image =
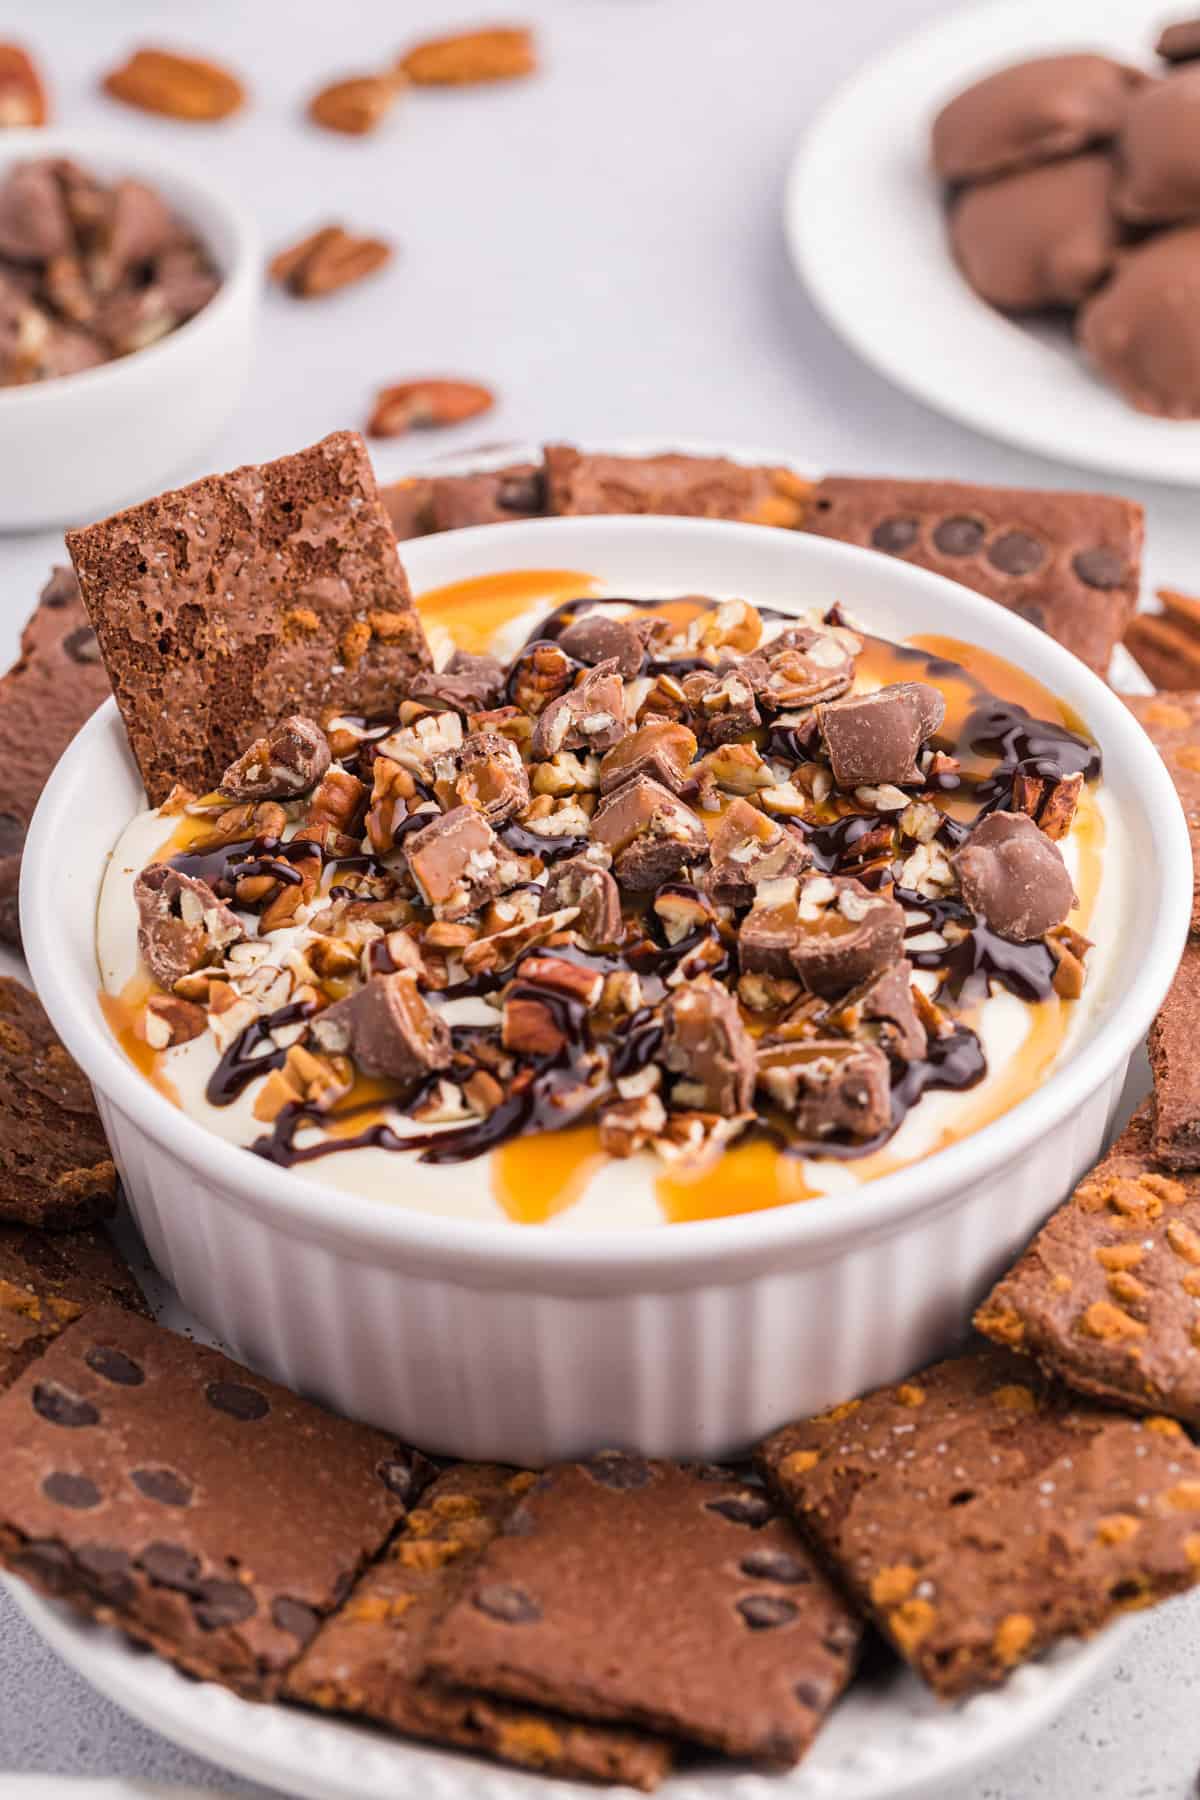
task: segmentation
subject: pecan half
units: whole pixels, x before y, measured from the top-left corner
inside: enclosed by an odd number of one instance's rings
[[[327,772],[331,763],[330,747],[324,733],[318,725],[298,713],[284,719],[264,737],[257,740],[224,772],[217,790],[233,799],[250,801],[292,799],[311,791]]]
[[[381,123],[394,104],[403,84],[397,73],[383,75],[370,75],[345,79],[322,88],[308,103],[308,117],[324,128],[352,135],[363,135],[372,131]]]
[[[49,106],[45,87],[37,67],[22,46],[6,43],[0,45],[0,128],[17,127],[36,127],[46,125],[49,115]]]
[[[479,384],[455,378],[429,377],[397,384],[379,390],[366,428],[369,436],[394,438],[412,429],[440,428],[457,425],[490,410],[495,405],[495,397],[490,389]]]
[[[368,276],[384,266],[393,254],[390,244],[383,239],[354,235],[337,223],[321,228],[293,245],[277,253],[268,266],[270,277],[298,298],[322,297]]]
[[[416,85],[462,85],[518,78],[532,74],[538,65],[532,31],[524,26],[475,30],[421,42],[411,48],[399,61],[399,69]]]
[[[138,950],[155,978],[169,990],[181,977],[221,959],[225,950],[245,936],[241,923],[205,882],[159,863],[144,868],[135,879],[134,896],[139,918],[137,933]]]
[[[105,76],[102,85],[111,96],[129,105],[177,119],[193,122],[213,122],[231,115],[242,106],[246,94],[241,82],[232,72],[213,62],[150,48],[138,49],[125,64]]]

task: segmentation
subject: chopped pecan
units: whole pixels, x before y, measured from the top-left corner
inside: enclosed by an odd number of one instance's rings
[[[812,859],[811,850],[796,830],[784,827],[742,798],[733,799],[713,833],[710,844],[711,865],[703,877],[704,890],[720,904],[738,906],[752,902],[760,883],[799,875]]]
[[[828,1024],[858,1041],[876,1044],[890,1059],[907,1062],[924,1056],[927,1048],[927,1032],[917,1013],[912,984],[913,967],[907,960],[901,960],[863,983],[826,1013]]]
[[[312,794],[305,815],[305,828],[297,835],[308,836],[320,828],[331,827],[337,832],[351,835],[367,799],[367,791],[362,781],[340,767],[332,767],[325,774]]]
[[[363,1073],[414,1083],[431,1072],[447,1068],[453,1055],[449,1027],[422,997],[415,972],[404,969],[386,974],[373,974],[358,991],[319,1014],[311,1026],[314,1039],[331,1053],[349,1053]]]
[[[668,1116],[662,1134],[653,1140],[653,1149],[666,1162],[696,1168],[702,1168],[716,1161],[726,1148],[753,1121],[754,1113],[746,1112],[733,1117],[722,1117],[713,1113],[697,1111],[672,1111]]]
[[[316,894],[320,883],[323,864],[319,852],[304,857],[290,860],[289,865],[299,878],[280,887],[261,913],[259,921],[259,935],[264,936],[297,922],[297,915],[302,907],[308,906]]]
[[[1082,994],[1086,980],[1085,962],[1088,953],[1093,946],[1090,940],[1063,924],[1048,932],[1045,941],[1055,959],[1056,966],[1053,981],[1054,990],[1064,999],[1077,999]]]
[[[814,875],[801,882],[789,878],[761,884],[739,933],[739,954],[742,969],[798,978],[810,992],[836,995],[857,986],[903,956],[904,913],[896,902],[873,893],[851,878]]]
[[[595,948],[611,947],[620,940],[623,930],[620,894],[617,884],[606,868],[594,860],[592,850],[579,856],[561,860],[551,866],[542,892],[541,907],[544,914],[553,914],[563,906],[578,909],[573,929],[583,941]]]
[[[575,660],[589,666],[613,660],[622,679],[631,679],[639,675],[646,659],[642,638],[632,623],[598,609],[586,613],[575,620],[561,632],[557,640],[564,652]]]
[[[365,821],[365,829],[372,848],[381,856],[395,847],[397,830],[410,813],[410,801],[415,812],[421,807],[416,780],[412,772],[388,756],[376,755],[372,765],[373,788]],[[437,815],[431,805],[431,816]]]
[[[516,705],[530,717],[537,718],[555,700],[571,687],[575,666],[557,643],[539,642],[531,646],[514,660],[509,681],[509,690]]]
[[[762,637],[762,622],[760,614],[750,603],[740,599],[732,599],[719,603],[714,609],[700,613],[696,622],[696,639],[701,648],[724,648],[742,653],[753,652],[758,646]]]
[[[539,716],[533,737],[532,752],[535,759],[547,759],[562,750],[582,749],[599,753],[609,751],[626,733],[624,692],[616,658],[612,658],[598,664],[581,677],[577,684],[549,703]]]
[[[792,978],[770,974],[760,970],[743,972],[738,979],[737,992],[741,1004],[750,1012],[763,1015],[782,1011],[791,1006],[802,992],[799,982]]]
[[[447,774],[453,772],[454,760],[463,742],[462,720],[456,711],[420,713],[413,721],[379,740],[376,746],[376,753],[390,758],[409,770],[425,783],[431,781],[444,762]]]
[[[392,257],[392,247],[383,239],[353,234],[340,225],[332,224],[321,228],[276,254],[269,266],[270,277],[298,298],[322,297],[368,276],[384,266]]]
[[[300,715],[291,715],[280,722],[264,737],[257,740],[224,772],[217,790],[235,800],[252,801],[295,798],[312,790],[330,768],[331,752],[325,734],[316,723]]]
[[[590,832],[593,842],[610,851],[617,880],[635,890],[651,890],[679,876],[688,863],[704,860],[708,847],[707,833],[693,812],[666,787],[644,775],[637,775],[603,800],[592,818]]]
[[[226,808],[212,818],[205,831],[194,839],[191,848],[199,852],[205,852],[261,836],[278,838],[283,835],[288,818],[283,807],[274,802],[247,803]]]
[[[476,909],[484,900],[506,890],[520,880],[522,871],[481,815],[465,804],[455,808],[405,839],[408,866],[425,900],[440,918],[456,919]]]
[[[143,868],[134,881],[134,896],[139,918],[137,934],[138,949],[154,977],[169,990],[181,977],[221,959],[227,948],[244,937],[242,924],[204,881],[178,872],[163,862]]]
[[[415,85],[462,85],[523,77],[535,72],[537,61],[532,31],[524,27],[493,27],[424,41],[411,48],[400,60],[398,67]]]
[[[800,1135],[820,1140],[838,1132],[861,1138],[872,1138],[889,1127],[891,1120],[889,1065],[883,1052],[878,1046],[835,1039],[816,1039],[779,1045],[762,1045],[757,1054],[757,1082],[773,1102],[790,1115]]]
[[[17,44],[0,44],[0,128],[44,126],[49,116],[49,107],[45,88],[38,69],[26,51]]]
[[[1012,811],[1032,817],[1043,832],[1053,840],[1061,840],[1068,834],[1073,822],[1084,780],[1083,773],[1077,772],[1057,780],[1021,772],[1014,777]]]
[[[658,718],[640,727],[607,751],[600,764],[599,779],[601,793],[606,795],[624,782],[638,775],[647,775],[677,794],[686,784],[697,747],[696,737],[689,727],[676,720]]]
[[[379,391],[366,429],[369,435],[377,437],[396,437],[412,429],[441,428],[460,424],[491,409],[496,402],[492,391],[479,384],[451,378],[425,378],[392,385]]]
[[[531,919],[524,919],[513,925],[477,939],[463,951],[463,965],[467,975],[492,974],[510,967],[528,951],[567,930],[576,919],[576,908],[565,907]]]
[[[951,858],[967,905],[1001,937],[1014,942],[1031,942],[1065,921],[1076,901],[1069,872],[1057,845],[1024,813],[991,812],[975,825],[965,845]]]
[[[564,1051],[568,1041],[562,1015],[550,995],[539,995],[536,989],[516,984],[505,996],[502,1017],[501,1040],[504,1047],[515,1054],[537,1059],[557,1057]]]
[[[453,709],[467,718],[501,704],[505,689],[505,672],[502,664],[494,656],[473,654],[456,649],[446,664],[440,669],[418,671],[409,684],[409,696],[432,706]]]
[[[565,995],[591,1009],[599,1005],[604,987],[604,975],[601,969],[548,953],[526,956],[520,967],[520,979]]]
[[[155,994],[148,998],[141,1024],[141,1036],[152,1049],[164,1050],[195,1039],[205,1031],[208,1022],[203,1007],[175,994]]]
[[[751,1103],[755,1078],[755,1049],[732,994],[706,975],[669,995],[663,1010],[664,1035],[662,1056],[666,1068],[677,1076],[671,1098],[682,1108],[713,1112],[727,1118],[745,1112]]]
[[[354,1073],[344,1057],[328,1058],[317,1056],[298,1042],[289,1048],[283,1066],[270,1072],[256,1098],[252,1110],[256,1118],[268,1122],[275,1118],[284,1106],[299,1103],[325,1112],[350,1090]]]
[[[689,705],[681,683],[674,675],[660,670],[636,710],[635,721],[640,727],[657,719],[684,721],[689,717]]]
[[[391,109],[402,87],[402,80],[396,72],[343,79],[324,87],[315,94],[309,103],[308,114],[313,122],[326,128],[351,135],[363,135],[372,131],[381,123]]]
[[[848,690],[854,678],[855,656],[843,639],[847,635],[808,627],[795,627],[787,630],[764,646],[756,662],[762,662],[763,672],[755,684],[758,698],[772,712],[809,706],[835,699]]]
[[[529,779],[518,748],[508,739],[492,731],[472,731],[465,739],[456,757],[456,775],[452,788],[459,801],[475,809],[495,828],[506,823],[530,803]]]
[[[709,746],[744,737],[762,722],[752,686],[736,665],[719,673],[696,670],[686,676],[682,684],[691,719],[702,742]]]
[[[651,1146],[664,1130],[667,1122],[666,1111],[657,1093],[650,1093],[614,1102],[604,1108],[599,1115],[598,1128],[601,1148],[611,1155],[625,1157]]]
[[[706,896],[697,888],[689,884],[668,883],[657,889],[652,902],[652,910],[661,923],[668,944],[674,945],[715,922],[715,913]]]
[[[240,81],[230,71],[210,61],[143,47],[135,52],[126,63],[103,78],[103,86],[111,96],[131,106],[190,122],[210,122],[225,118],[240,109],[246,95]]]
[[[924,682],[905,682],[819,706],[816,713],[837,786],[853,789],[866,784],[910,785],[923,779],[916,757],[922,745],[940,727],[946,706],[940,690]]]
[[[707,752],[692,772],[704,790],[710,782],[724,791],[744,796],[765,791],[775,785],[775,778],[754,744],[734,741],[722,743]]]

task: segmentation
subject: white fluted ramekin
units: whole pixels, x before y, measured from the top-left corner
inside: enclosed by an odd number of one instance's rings
[[[197,1317],[261,1371],[438,1452],[536,1463],[615,1443],[655,1454],[717,1456],[749,1443],[783,1421],[908,1372],[959,1334],[973,1302],[1100,1151],[1130,1058],[1167,990],[1186,936],[1191,902],[1191,853],[1182,810],[1159,756],[1119,699],[1077,660],[1024,621],[951,582],[890,558],[800,534],[685,519],[547,519],[452,533],[403,547],[416,591],[498,570],[534,567],[587,570],[618,591],[740,593],[783,609],[840,601],[869,628],[892,638],[932,632],[967,640],[1029,669],[1080,713],[1104,750],[1106,787],[1121,817],[1131,863],[1126,931],[1103,997],[1059,1067],[1012,1111],[960,1143],[849,1194],[711,1222],[586,1234],[401,1211],[300,1178],[216,1137],[171,1106],[124,1058],[98,1007],[94,915],[106,858],[125,821],[145,803],[113,704],[101,709],[69,748],[48,784],[27,837],[22,885],[22,933],[36,984],[57,1031],[91,1078],[132,1207],[154,1261]],[[462,1181],[487,1179],[483,1165],[466,1163]]]

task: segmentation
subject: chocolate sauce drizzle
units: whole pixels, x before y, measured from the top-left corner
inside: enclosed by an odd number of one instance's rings
[[[505,1085],[504,1097],[489,1115],[463,1126],[402,1133],[378,1117],[379,1101],[327,1112],[298,1103],[284,1108],[252,1149],[284,1168],[362,1146],[408,1152],[435,1166],[465,1162],[523,1134],[562,1129],[587,1117],[616,1094],[616,1083],[661,1060],[663,1031],[656,1009],[673,984],[702,972],[728,976],[736,963],[736,932],[723,920],[711,917],[674,945],[667,941],[651,903],[638,908],[626,896],[626,942],[610,953],[557,945],[552,954],[605,975],[633,971],[641,981],[641,1008],[597,1042],[587,1009],[577,1000],[531,982],[523,967],[543,951],[536,945],[505,969],[461,980],[436,996],[442,1002],[494,993],[504,988],[535,995],[557,1022],[562,1043],[553,1055],[524,1060]],[[1000,938],[957,898],[932,899],[900,887],[900,862],[880,870],[879,847],[894,844],[895,815],[868,812],[817,824],[795,820],[819,872],[857,874],[866,858],[908,915],[906,954],[916,969],[938,973],[936,999],[954,1009],[977,1004],[997,984],[1028,1003],[1046,999],[1054,989],[1055,959],[1044,943],[1016,944]],[[976,699],[957,738],[934,739],[934,748],[984,768],[953,768],[931,775],[923,786],[953,795],[962,817],[943,816],[937,838],[952,853],[987,812],[1010,807],[1019,775],[1059,780],[1079,772],[1091,783],[1101,775],[1100,751],[1081,736],[997,697],[964,667],[911,646],[888,646],[891,655],[918,665],[922,678],[965,683]],[[765,1111],[751,1128],[786,1154],[850,1160],[871,1154],[889,1141],[925,1093],[937,1089],[964,1091],[982,1081],[988,1069],[980,1039],[958,1020],[944,1035],[930,1037],[924,1057],[892,1065],[890,1126],[870,1141],[840,1136],[804,1141],[782,1114]],[[317,845],[262,837],[170,859],[174,867],[202,878],[228,899],[241,877],[262,874],[290,883],[303,879],[293,863],[320,851]],[[294,1004],[248,1026],[224,1054],[207,1087],[211,1104],[229,1105],[255,1077],[284,1063],[288,1051],[273,1045],[273,1031],[305,1020],[311,1008]],[[494,1065],[501,1039],[496,1026],[454,1026],[451,1031],[455,1065],[448,1077]],[[513,822],[498,833],[511,850],[547,865],[585,850],[586,837],[548,838]],[[763,754],[794,764],[811,758],[815,730],[813,720],[766,727]],[[539,644],[553,644],[589,600],[569,599],[540,621],[519,654],[520,662]],[[710,664],[703,658],[678,657],[643,663],[644,672],[681,674]],[[339,871],[385,874],[384,864],[366,854],[339,859]],[[409,1114],[434,1095],[442,1077],[436,1074],[404,1099]],[[396,966],[382,939],[368,952],[370,969],[382,973]],[[332,1126],[346,1134],[301,1145],[302,1135]],[[397,840],[429,820],[420,813],[400,823]],[[620,605],[650,612],[664,602],[623,598]],[[919,937],[934,931],[942,944],[918,949]],[[355,897],[356,890],[334,884],[329,895]],[[792,618],[760,607],[763,618]],[[346,1130],[361,1113],[363,1130]]]

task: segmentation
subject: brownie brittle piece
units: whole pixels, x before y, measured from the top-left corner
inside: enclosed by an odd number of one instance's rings
[[[60,1331],[92,1307],[109,1304],[148,1316],[145,1300],[133,1276],[107,1232],[101,1226],[52,1235],[33,1227],[0,1225],[0,1390],[9,1386]]]
[[[1200,692],[1172,692],[1153,696],[1124,696],[1126,704],[1156,745],[1174,782],[1185,813],[1192,842],[1194,873],[1192,919],[1192,933],[1200,932]]]
[[[948,482],[829,476],[816,485],[804,527],[814,533],[900,556],[973,588],[1038,625],[1103,675],[1137,605],[1144,517],[1140,505],[1108,496],[984,487]]]
[[[1200,1454],[1173,1422],[1142,1421],[1087,1403],[1045,1383],[1033,1362],[990,1347],[938,1365],[768,1438],[757,1454],[771,1484],[854,1600],[939,1695],[952,1698],[1000,1683],[1012,1668],[1066,1638],[1093,1633],[1120,1612],[1177,1594],[1200,1580]]]
[[[1200,944],[1193,940],[1186,946],[1177,974],[1152,1026],[1148,1043],[1156,1106],[1154,1153],[1162,1163],[1174,1169],[1200,1169],[1200,1066],[1196,1058],[1197,1027],[1200,1022]]]
[[[116,1172],[88,1082],[57,1037],[36,996],[17,981],[0,977],[0,1204],[0,1219],[63,1232],[110,1215],[116,1203]]]
[[[208,1349],[116,1308],[103,1306],[66,1329],[0,1401],[0,1429],[6,1449],[0,1472],[0,1561],[34,1585],[109,1620],[200,1678],[219,1680],[250,1697],[267,1698],[404,1514],[429,1466],[385,1434],[339,1419]]]
[[[202,480],[67,535],[68,546],[150,799],[158,804],[176,781],[204,792],[254,736],[261,736],[290,711],[322,718],[329,708],[373,716],[394,708],[412,675],[430,659],[362,438],[342,431],[295,455]]]
[[[462,1464],[439,1475],[384,1556],[364,1573],[347,1599],[324,1623],[287,1678],[286,1697],[318,1708],[367,1718],[407,1736],[489,1754],[502,1760],[561,1776],[622,1783],[645,1790],[653,1790],[671,1765],[671,1747],[639,1732],[579,1720],[472,1692],[422,1677],[429,1641],[443,1613],[452,1604],[477,1560],[536,1476],[495,1466]]]
[[[1167,1413],[1200,1426],[1200,1378],[1196,1339],[1200,1278],[1200,1175],[1179,1175],[1157,1159],[1154,1137],[1154,1102],[1146,1101],[1102,1161],[1082,1179],[1070,1198],[1054,1213],[1013,1268],[999,1282],[975,1314],[975,1326],[994,1341],[1033,1356],[1049,1372],[1079,1390],[1143,1412]]]
[[[428,534],[433,528],[430,510],[433,484],[430,478],[412,477],[379,487],[379,495],[396,539],[403,541]]]
[[[73,572],[67,567],[55,568],[41,593],[36,610],[22,630],[19,660],[0,680],[0,749],[5,763],[7,793],[0,809],[0,939],[19,947],[18,884],[25,833],[49,773],[74,736],[111,690]]]
[[[789,1767],[804,1753],[849,1677],[861,1630],[802,1542],[759,1489],[716,1467],[691,1469],[614,1452],[548,1469],[522,1497],[504,1532],[491,1540],[431,1641],[430,1671],[451,1684],[556,1707],[585,1718],[633,1722],[773,1767]]]
[[[545,450],[546,506],[551,514],[646,514],[695,516],[797,528],[805,521],[810,485],[785,468],[743,465],[727,459],[674,453],[644,457],[587,453],[566,445],[548,445]]]

